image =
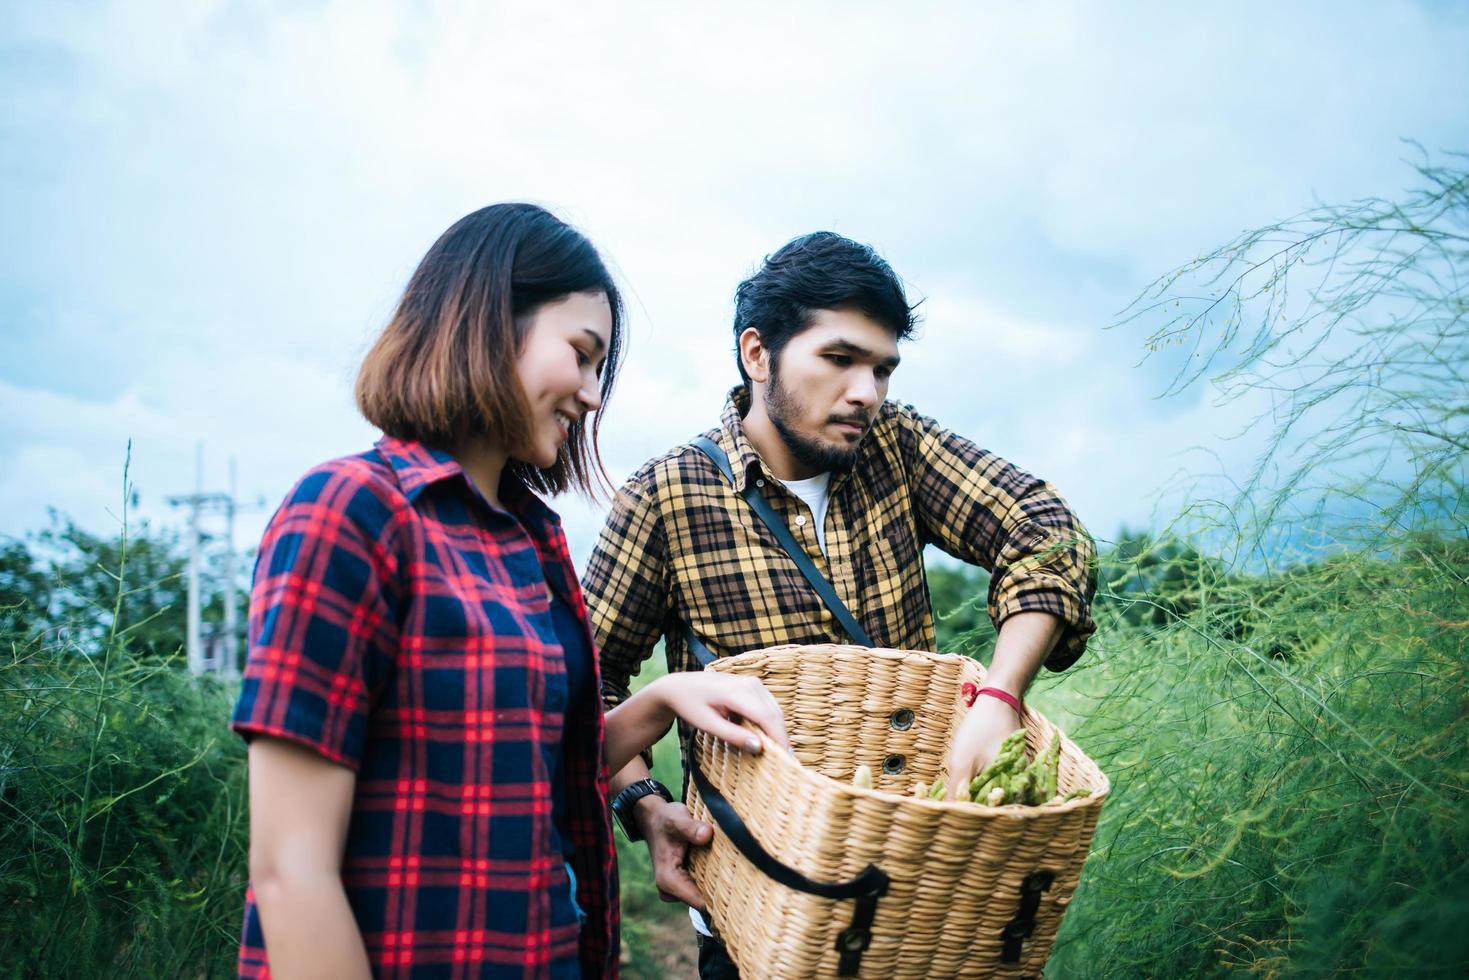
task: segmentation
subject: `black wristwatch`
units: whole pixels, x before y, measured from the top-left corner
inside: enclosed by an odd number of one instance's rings
[[[660,796],[667,802],[673,802],[672,796],[666,787],[658,781],[649,778],[637,781],[624,788],[614,799],[611,804],[611,812],[616,817],[629,841],[640,841],[643,837],[634,818],[634,805],[645,796],[654,795]]]

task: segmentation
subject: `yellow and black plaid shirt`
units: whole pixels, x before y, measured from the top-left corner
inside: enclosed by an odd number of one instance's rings
[[[1065,631],[1045,666],[1060,671],[1079,658],[1093,629],[1088,607],[1095,585],[1093,543],[1056,489],[912,410],[889,401],[882,406],[851,469],[832,473],[823,556],[808,506],[767,473],[741,427],[750,396],[742,385],[732,392],[718,429],[708,433],[731,458],[735,488],[705,454],[685,444],[645,464],[620,491],[584,576],[584,590],[600,654],[603,694],[609,708],[629,696],[629,681],[663,637],[670,670],[698,669],[684,636],[683,622],[719,657],[785,643],[849,642],[822,601],[740,494],[752,479],[878,647],[933,650],[934,631],[922,554],[925,543],[993,572],[987,609],[996,626],[1018,611],[1042,611],[1061,617]]]

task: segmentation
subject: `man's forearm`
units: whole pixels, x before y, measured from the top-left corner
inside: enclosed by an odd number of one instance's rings
[[[1017,698],[1023,697],[1027,688],[1060,636],[1063,628],[1060,618],[1044,612],[1022,612],[1010,616],[1001,626],[985,683]],[[1002,698],[980,697],[963,719],[951,745],[948,760],[951,798],[962,798],[958,788],[968,786],[970,779],[992,761],[1000,745],[1021,723],[1020,713]]]
[[[1023,695],[1060,638],[1063,627],[1061,619],[1047,612],[1018,612],[1004,621],[997,636],[994,654],[987,672],[986,683],[1019,697]]]

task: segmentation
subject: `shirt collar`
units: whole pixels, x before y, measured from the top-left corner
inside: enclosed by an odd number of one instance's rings
[[[748,481],[747,476],[752,466],[764,474],[763,463],[754,447],[750,444],[744,432],[742,420],[750,408],[751,396],[747,385],[741,384],[731,389],[721,416],[722,426],[718,441],[730,458],[736,492],[742,494]]]
[[[465,489],[473,492],[473,488],[461,465],[445,450],[434,448],[413,440],[407,440],[385,435],[376,444],[376,448],[394,469],[405,497],[411,504],[430,486],[454,480],[461,481]],[[508,468],[502,477],[498,491],[505,508],[529,526],[530,522],[560,525],[560,517],[520,480],[511,474]]]
[[[414,440],[406,440],[384,435],[376,444],[376,448],[397,474],[400,487],[410,504],[429,486],[464,475],[462,468],[447,451],[427,446]]]

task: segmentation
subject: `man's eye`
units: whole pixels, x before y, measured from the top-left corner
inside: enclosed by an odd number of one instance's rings
[[[846,367],[852,363],[850,356],[839,354],[827,354],[826,359],[835,365]]]

